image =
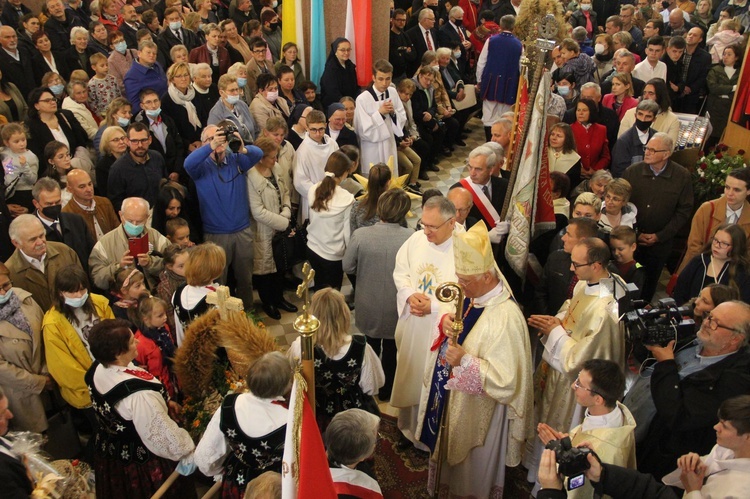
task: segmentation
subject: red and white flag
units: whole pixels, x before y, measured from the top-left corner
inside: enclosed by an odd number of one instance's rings
[[[316,420],[314,412],[310,405],[306,394],[300,384],[301,374],[296,374],[291,394],[282,467],[282,499],[337,499],[323,442]]]
[[[356,65],[356,69],[358,84],[363,87],[370,85],[372,78],[372,0],[347,0],[347,6],[345,32],[345,36],[351,44],[352,51],[349,59]]]

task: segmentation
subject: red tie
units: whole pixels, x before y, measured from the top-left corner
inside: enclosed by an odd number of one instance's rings
[[[432,43],[430,37],[430,33],[429,31],[425,31],[425,33],[427,48],[430,51],[434,50],[433,49]]]
[[[460,39],[462,43],[465,41],[465,38],[460,27],[457,27],[457,29]]]
[[[568,288],[567,293],[567,299],[571,299],[573,295],[574,289],[579,280],[577,275],[574,274],[571,280],[571,282]]]

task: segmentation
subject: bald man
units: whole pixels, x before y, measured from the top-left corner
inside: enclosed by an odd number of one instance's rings
[[[90,175],[83,169],[71,169],[67,176],[67,189],[72,195],[72,199],[62,209],[62,213],[71,213],[80,215],[85,221],[95,242],[113,229],[117,227],[120,223],[111,202],[108,198],[94,195],[94,188]]]
[[[462,187],[452,187],[449,191],[446,197],[455,206],[457,214],[456,217],[456,223],[463,225],[464,229],[466,229],[473,226],[477,221],[475,217],[469,217],[469,214],[473,205],[472,195],[468,190]]]

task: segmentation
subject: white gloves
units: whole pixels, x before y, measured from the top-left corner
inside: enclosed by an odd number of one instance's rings
[[[498,222],[494,228],[489,231],[489,235],[490,241],[494,244],[498,244],[502,241],[503,237],[509,233],[510,223],[506,221],[502,222]]]

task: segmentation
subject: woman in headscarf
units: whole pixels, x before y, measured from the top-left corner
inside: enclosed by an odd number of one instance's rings
[[[326,108],[331,104],[338,101],[345,96],[356,98],[359,93],[359,87],[357,83],[356,68],[354,63],[349,60],[352,48],[350,43],[346,38],[340,37],[333,41],[331,45],[331,51],[326,62],[324,71],[320,81],[321,98],[323,106]]]
[[[192,80],[188,63],[174,63],[167,71],[167,77],[169,84],[167,92],[162,99],[162,107],[165,113],[173,118],[187,148],[186,155],[201,146],[200,135],[203,127],[192,100],[195,96],[195,91],[192,84]]]

